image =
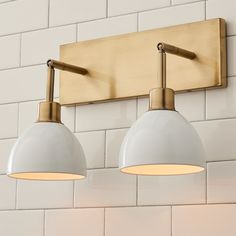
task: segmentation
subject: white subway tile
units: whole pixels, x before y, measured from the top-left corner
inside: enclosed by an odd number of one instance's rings
[[[39,101],[34,101],[32,102],[28,102],[20,103],[19,106],[19,114],[18,133],[19,135],[23,133],[29,128],[37,121],[38,115],[38,109]]]
[[[89,0],[83,1],[85,0],[51,0],[50,3],[50,26],[60,25],[73,23],[87,21],[95,19],[104,18],[106,17],[106,0],[96,0],[98,1]]]
[[[145,236],[143,235],[154,236],[158,235],[167,236],[171,236],[171,211],[170,207],[126,207],[124,208],[109,208],[105,210],[105,236],[128,236],[132,235],[139,236]]]
[[[23,65],[29,65],[42,63],[46,63],[48,59],[59,59],[60,48],[59,46],[63,44],[75,42],[76,40],[76,25],[68,25],[70,26],[59,27],[43,30],[26,33],[22,35],[22,40],[21,63]]]
[[[130,15],[115,17],[99,20],[82,23],[78,25],[78,37],[79,41],[92,39],[111,36],[120,34],[124,34],[134,32],[138,31],[137,30],[137,15],[135,14],[131,14],[133,15]]]
[[[0,231],[2,235],[7,236],[43,236],[43,221],[44,215],[43,211],[0,211]]]
[[[4,4],[0,4],[0,13],[1,17],[0,26],[0,35],[4,35],[9,34],[32,30],[47,27],[48,23],[48,0],[42,0],[39,1],[35,0],[21,0],[19,1],[14,1]]]
[[[195,127],[202,141],[205,148],[207,161],[227,160],[236,159],[236,147],[235,143],[236,135],[236,120],[234,119],[226,119],[224,120],[220,120],[200,122],[194,122],[192,123],[194,127]]]
[[[236,2],[233,0],[228,0],[224,1],[220,0],[210,0],[206,1],[206,15],[207,19],[214,18],[222,18],[226,20],[227,22],[227,27],[228,35],[236,34],[236,21],[235,14]]]
[[[144,114],[144,113],[148,111],[149,105],[149,98],[138,98],[137,103],[137,116],[139,117]]]
[[[173,207],[172,214],[172,226],[173,236],[181,236],[185,235],[198,236],[224,236],[222,235],[232,236],[236,235],[236,229],[235,225],[236,217],[236,205],[206,205],[204,206],[179,206]]]
[[[227,72],[228,76],[236,76],[236,65],[235,67],[236,61],[236,36],[232,37],[228,37],[227,40],[227,67],[228,65]]]
[[[0,37],[0,53],[1,51],[0,58],[0,69],[5,69],[14,67],[18,67],[20,63],[20,35],[12,35],[10,36]]]
[[[138,180],[138,205],[156,205],[177,204],[185,204],[202,203],[206,203],[205,194],[206,189],[205,176],[205,172],[200,172],[202,173],[188,175],[174,176],[140,176]]]
[[[182,114],[187,120],[191,121],[204,120],[205,112],[205,92],[201,91],[196,92],[195,90],[195,92],[191,92],[180,94],[176,94],[175,97],[176,110]]]
[[[52,208],[69,207],[73,207],[73,181],[35,181],[19,180],[17,186],[17,209],[21,209]]]
[[[75,186],[75,207],[89,207],[112,206],[128,206],[136,204],[136,176],[126,175],[122,173],[117,169],[103,169],[101,170],[92,170],[88,171],[88,177],[84,180],[76,181]]]
[[[236,167],[236,162],[234,161],[227,161],[225,162],[216,162],[208,163],[208,184],[207,199],[208,203],[221,203],[236,202],[236,171],[235,173]]]
[[[118,128],[129,127],[135,121],[136,117],[136,100],[127,100],[125,101],[110,102],[99,104],[82,105],[76,107],[76,132],[83,131]]]
[[[108,12],[109,16],[126,14],[129,13],[147,10],[156,8],[165,7],[170,5],[170,0],[161,0],[157,1],[153,0],[140,1],[130,0],[118,0],[120,1],[112,0],[108,0]]]
[[[2,139],[4,140],[0,140],[0,174],[5,174],[7,169],[8,161],[10,153],[11,150],[16,140],[14,139],[4,139],[6,140]]]
[[[87,164],[87,168],[100,168],[104,167],[104,162],[105,156],[104,158],[105,152],[105,132],[103,131],[97,131],[93,132],[87,132],[79,133],[75,134],[82,146],[84,151]]]
[[[0,175],[0,209],[14,209],[15,207],[16,186],[16,182],[14,179],[7,177],[9,176],[4,175]]]
[[[1,82],[0,91],[0,103],[8,103],[24,101],[31,100],[41,99],[45,97],[46,85],[46,77],[47,79],[46,73],[47,69],[45,65],[41,66],[37,66],[27,67],[9,70],[0,71],[0,78]]]
[[[204,20],[205,14],[205,6],[204,2],[197,2],[197,3],[175,6],[167,8],[159,9],[151,11],[144,12],[139,14],[139,30],[144,30],[175,25],[187,23],[191,22]]]
[[[102,236],[104,235],[103,231],[104,227],[104,209],[67,209],[63,210],[47,210],[45,217],[45,236],[67,236],[65,235],[76,236],[80,235],[87,236]]]
[[[175,106],[177,111],[187,119],[187,120],[192,121],[204,120],[205,108],[205,95],[203,91],[197,91],[199,92],[194,91],[196,92],[191,92],[180,94],[176,94],[175,97]],[[139,117],[148,110],[149,103],[149,99],[147,98],[139,98],[138,101],[138,117]]]
[[[61,119],[63,124],[67,126],[67,128],[69,128],[73,133],[75,130],[75,106],[71,106],[67,107],[66,106],[62,106],[61,109]]]
[[[122,142],[127,132],[127,129],[117,129],[113,130],[108,130],[106,133],[106,167],[118,167],[119,163],[119,153]]]
[[[206,103],[207,111],[206,109],[207,119],[209,119],[228,118],[232,117],[236,117],[236,77],[232,77],[228,78],[228,87],[223,89],[211,90],[207,91],[206,96]]]
[[[10,138],[17,137],[17,132],[18,114],[18,104],[9,104],[5,105],[0,105],[0,137],[1,139],[6,138]]]

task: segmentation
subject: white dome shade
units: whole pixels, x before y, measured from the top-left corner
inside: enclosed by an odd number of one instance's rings
[[[19,138],[13,147],[10,155],[7,174],[11,177],[23,179],[46,180],[60,180],[81,179],[86,176],[86,162],[83,150],[79,142],[72,132],[66,127],[63,124],[50,122],[40,122],[35,124],[31,127],[21,136]]]
[[[119,166],[122,172],[140,175],[174,175],[195,173],[204,170],[205,166],[205,154],[203,146],[197,133],[190,123],[183,118],[178,112],[166,110],[153,110],[147,112],[136,121],[129,130],[125,137],[121,146]]]

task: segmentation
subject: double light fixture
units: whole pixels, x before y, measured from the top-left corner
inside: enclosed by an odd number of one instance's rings
[[[211,88],[226,87],[225,22],[221,18],[207,21],[112,37],[65,45],[61,46],[61,60],[67,63],[51,60],[47,61],[48,69],[48,77],[46,97],[46,101],[40,103],[38,121],[17,140],[11,152],[8,167],[8,175],[15,178],[42,180],[60,180],[81,179],[86,177],[86,161],[82,147],[71,131],[61,123],[60,114],[61,105],[67,105],[98,102],[142,96],[149,94],[149,110],[136,121],[129,130],[123,142],[120,152],[120,168],[123,173],[142,175],[173,175],[195,173],[204,170],[205,164],[204,150],[200,138],[189,122],[175,110],[174,97],[174,91],[186,91]],[[60,103],[53,102],[54,80],[55,69],[61,69],[60,92]],[[168,59],[170,63],[166,66],[166,53],[173,54]],[[154,47],[158,41],[168,43],[157,43],[158,58]],[[172,46],[171,43],[182,47]],[[186,46],[187,50],[181,48]],[[78,64],[82,67],[74,66]]]

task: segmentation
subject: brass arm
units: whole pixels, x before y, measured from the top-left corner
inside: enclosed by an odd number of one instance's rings
[[[161,42],[159,44],[158,42],[157,48],[160,52],[164,52],[176,55],[182,57],[189,59],[193,59],[196,58],[196,54],[193,52],[171,45]]]
[[[78,74],[85,75],[89,72],[85,69],[84,68],[69,64],[54,60],[51,59],[47,61],[48,69],[48,75],[46,93],[46,101],[52,102],[53,101],[54,93],[54,84],[55,68],[61,70],[63,70]]]
[[[54,86],[55,68],[61,70],[69,71],[70,72],[85,75],[89,72],[86,69],[73,65],[54,60],[49,60],[47,61],[48,71],[47,83],[46,94],[46,101],[40,103],[39,106],[39,113],[38,122],[52,122],[61,123],[61,107],[59,103],[53,101],[54,97]]]
[[[55,68],[61,70],[69,71],[69,72],[85,75],[88,73],[88,70],[84,68],[73,65],[58,61],[50,59],[50,60],[47,61],[47,63],[48,67]]]

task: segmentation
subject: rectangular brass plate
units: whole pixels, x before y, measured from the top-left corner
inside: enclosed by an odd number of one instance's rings
[[[209,88],[226,87],[226,56],[225,33],[225,21],[219,18],[211,20],[152,30],[81,42],[64,45],[60,48],[61,61],[79,66],[88,69],[89,74],[84,76],[62,71],[60,75],[60,103],[64,105],[99,102],[107,100],[120,99],[148,95],[150,89],[157,87],[160,83],[157,77],[157,51],[156,46],[158,42],[164,42],[197,53],[197,58],[193,60],[183,58],[173,55],[167,55],[167,87],[174,89],[176,91],[185,91]]]

